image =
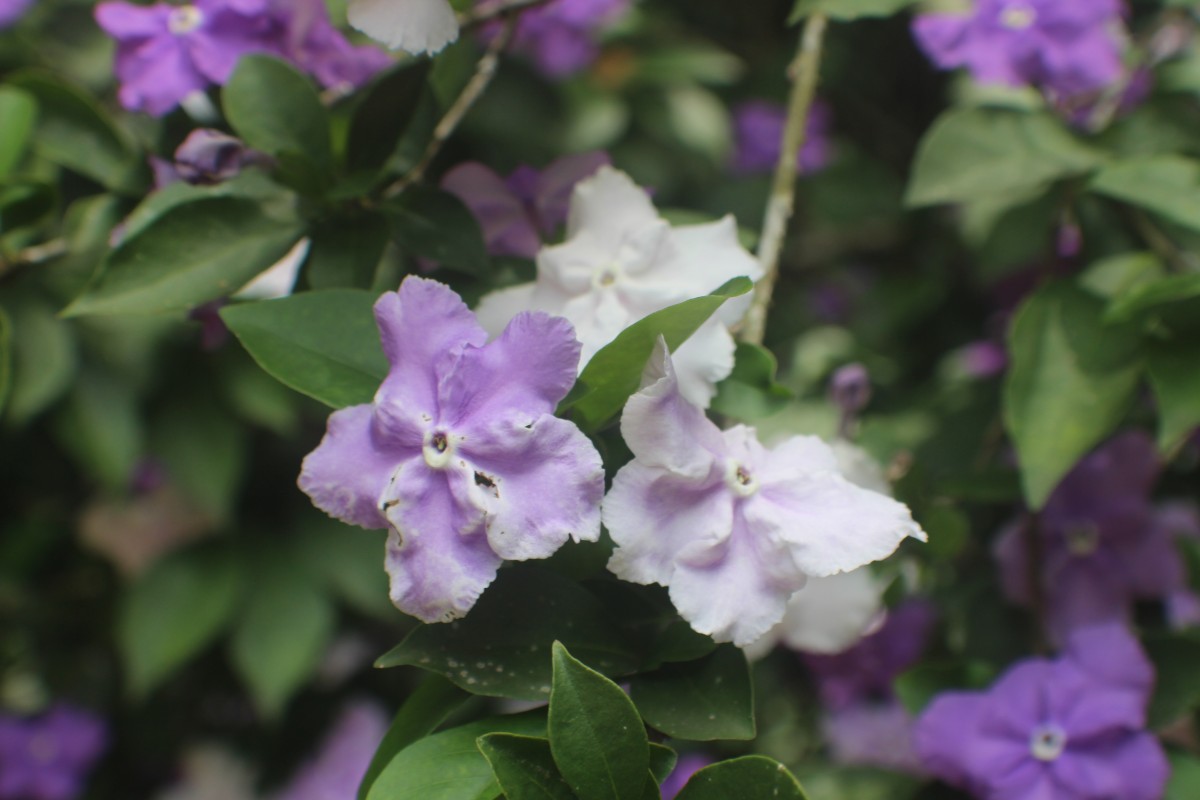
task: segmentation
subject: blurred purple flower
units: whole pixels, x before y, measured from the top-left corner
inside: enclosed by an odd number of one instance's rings
[[[866,367],[858,363],[852,363],[836,370],[831,378],[829,388],[829,400],[839,411],[839,420],[838,433],[840,437],[847,438],[854,427],[859,415],[868,405],[872,393],[870,375]]]
[[[356,797],[359,785],[388,727],[389,719],[382,709],[374,703],[364,702],[353,703],[343,711],[326,737],[316,757],[300,768],[274,800],[346,800]]]
[[[1134,599],[1162,599],[1185,585],[1185,567],[1171,534],[1158,521],[1149,497],[1161,467],[1153,442],[1141,431],[1130,431],[1113,438],[1080,462],[1055,490],[1040,517],[1040,575],[1047,604],[1049,627],[1060,637],[1073,626],[1126,619]],[[1004,591],[1011,600],[1028,606],[1035,595],[1029,581],[1027,519],[1011,525],[998,539],[993,550],[999,564]]]
[[[734,111],[734,127],[735,147],[731,166],[734,171],[741,174],[766,173],[773,172],[779,159],[781,143],[786,123],[786,111],[782,106],[764,101],[752,100],[739,105]],[[827,104],[817,99],[810,108],[804,144],[797,155],[798,169],[805,173],[817,172],[829,164],[833,154],[830,136],[832,125],[832,112]]]
[[[17,22],[33,4],[33,0],[0,0],[0,29],[11,26]]]
[[[0,715],[0,800],[71,800],[81,793],[88,773],[105,748],[107,736],[105,726],[101,719],[89,712],[60,703],[38,717],[26,718]]]
[[[217,130],[202,128],[192,131],[174,153],[174,173],[181,179],[193,185],[214,185],[237,176],[245,165],[262,162],[267,158],[262,154],[248,148],[241,140]]]
[[[1177,502],[1162,505],[1156,509],[1155,516],[1156,525],[1163,529],[1178,547],[1190,547],[1200,553],[1200,508],[1190,503]],[[1166,597],[1165,606],[1167,621],[1175,629],[1183,628],[1200,627],[1200,596],[1185,581],[1184,584],[1173,591]]]
[[[229,302],[227,298],[220,298],[195,307],[188,313],[188,320],[200,323],[201,329],[201,349],[210,353],[220,348],[230,340],[231,333],[221,318],[219,312]]]
[[[566,221],[571,193],[576,183],[592,175],[601,167],[610,163],[609,156],[601,151],[561,157],[540,171],[527,166],[518,167],[506,180],[480,162],[466,162],[452,169],[442,178],[441,187],[461,199],[480,223],[488,250],[492,255],[533,258],[541,247],[544,238],[551,236]]]
[[[299,68],[313,75],[321,85],[327,88],[355,88],[367,82],[376,74],[394,63],[389,55],[377,47],[352,45],[332,23],[324,0],[272,0],[271,14],[281,29],[281,49],[283,54]]]
[[[891,609],[879,630],[863,638],[851,648],[836,654],[805,654],[801,657],[814,676],[822,702],[829,710],[838,711],[868,700],[887,700],[893,698],[892,683],[895,678],[915,663],[921,656],[936,623],[936,611],[933,605],[925,600],[913,599]]]
[[[824,714],[821,725],[822,732],[830,750],[830,759],[836,764],[872,766],[893,771],[912,773],[922,773],[921,763],[914,750],[913,733],[915,720],[898,701],[881,703],[864,701]]]
[[[687,753],[680,757],[671,773],[661,785],[660,789],[662,800],[673,800],[695,773],[713,763],[713,759],[706,755],[698,753]]]
[[[598,55],[597,31],[614,22],[628,10],[632,0],[554,0],[544,5],[525,11],[519,18],[512,44],[513,50],[528,55],[542,73],[551,78],[562,78],[579,71],[591,64]],[[484,27],[483,35],[487,40],[496,35],[498,27],[495,23]],[[482,10],[496,5],[499,0],[478,0],[477,7]]]
[[[1004,345],[998,342],[984,339],[973,342],[966,345],[958,352],[959,364],[964,374],[971,378],[978,379],[987,379],[1001,374],[1008,367],[1008,357]]]
[[[966,67],[977,81],[1015,86],[1026,84],[1040,86],[1056,96],[1069,97],[1101,89],[1119,79],[1122,70],[1120,33],[1122,8],[1121,0],[977,0],[972,11],[965,13],[937,13],[918,16],[913,23],[914,36],[930,58],[942,69]]]
[[[1154,679],[1152,667],[1130,635],[1117,625],[1079,629],[1068,639],[1066,653],[1058,659],[1031,658],[1015,664],[986,692],[949,692],[938,696],[919,718],[915,733],[917,750],[926,768],[945,781],[989,800],[1036,798],[1047,800],[1159,800],[1170,770],[1158,739],[1145,731],[1146,709]]]

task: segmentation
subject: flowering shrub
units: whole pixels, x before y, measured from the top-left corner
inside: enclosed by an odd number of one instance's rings
[[[0,751],[0,800],[92,798],[358,800],[1195,800],[1200,785],[1200,7],[1185,0],[771,0],[737,6],[715,0],[0,0]]]

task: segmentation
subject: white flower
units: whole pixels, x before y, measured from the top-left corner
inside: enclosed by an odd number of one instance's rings
[[[353,27],[393,49],[401,49],[414,54],[438,52],[459,36],[459,26],[454,11],[447,0],[349,0],[348,19]]]
[[[494,335],[519,311],[536,309],[567,317],[574,325],[583,346],[581,366],[629,325],[667,306],[710,293],[732,278],[745,275],[755,281],[762,275],[759,263],[738,243],[736,224],[731,216],[707,224],[673,227],[659,216],[645,191],[623,172],[604,166],[593,176],[578,183],[573,192],[564,243],[543,248],[537,256],[537,281],[484,296],[477,313],[481,324]],[[750,299],[740,298],[728,303],[672,354],[681,392],[689,401],[707,407],[715,391],[715,385],[732,371],[735,344],[726,326],[739,320]]]

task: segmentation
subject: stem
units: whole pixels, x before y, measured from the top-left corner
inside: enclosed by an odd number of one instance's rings
[[[1152,249],[1164,262],[1171,271],[1179,273],[1195,272],[1200,269],[1200,265],[1195,256],[1183,250],[1143,212],[1137,209],[1129,208],[1129,216],[1138,232]]]
[[[409,172],[384,191],[384,198],[394,197],[409,186],[422,180],[424,175],[447,141],[474,105],[488,88],[496,73],[500,55],[512,38],[517,18],[516,14],[505,14],[502,29],[489,43],[486,51],[477,64],[474,75],[435,128],[432,138],[420,160]]]
[[[64,239],[54,239],[37,245],[33,245],[17,252],[8,257],[0,253],[0,278],[19,267],[35,265],[65,255],[67,251],[67,245]]]
[[[480,25],[512,12],[519,12],[545,4],[551,0],[504,0],[479,7],[458,15],[459,27],[464,29]]]
[[[797,155],[805,141],[808,117],[818,81],[823,37],[827,26],[825,14],[815,13],[806,21],[796,56],[788,70],[794,81],[789,99],[787,120],[781,144],[781,149],[767,206],[758,255],[764,273],[755,287],[752,304],[743,322],[742,341],[754,344],[762,344],[767,315],[778,274],[780,258],[788,225],[794,209],[795,184],[799,170]]]

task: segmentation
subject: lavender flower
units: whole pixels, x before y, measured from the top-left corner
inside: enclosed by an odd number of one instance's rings
[[[706,755],[698,753],[689,753],[680,757],[671,773],[661,785],[660,789],[662,800],[673,800],[695,773],[713,763],[713,759]]]
[[[245,165],[262,160],[262,155],[247,148],[241,140],[217,130],[203,128],[192,131],[176,151],[174,155],[174,169],[179,178],[194,185],[213,185],[235,177]]]
[[[1106,87],[1121,76],[1121,44],[1119,38],[1122,8],[1119,0],[976,0],[972,11],[960,14],[940,13],[918,16],[912,28],[920,45],[937,65],[945,70],[965,66],[978,82],[1013,85],[1036,84],[1058,97],[1070,97]]]
[[[834,452],[816,437],[795,437],[769,451],[758,442],[754,430],[741,425],[723,431],[682,398],[665,343],[660,339],[648,366],[643,389],[629,399],[621,420],[622,435],[636,458],[617,473],[604,505],[604,523],[617,546],[608,566],[618,577],[637,583],[667,585],[674,606],[696,631],[743,646],[753,643],[783,618],[789,599],[803,587],[807,576],[830,576],[887,556],[908,536],[925,539],[905,506],[883,495],[857,487],[842,476]]]
[[[919,718],[916,729],[916,748],[928,771],[980,798],[1052,798],[1056,800],[1156,800],[1161,797],[1168,775],[1168,764],[1158,740],[1145,730],[1147,704],[1154,679],[1152,667],[1130,636],[1118,626],[1101,626],[1076,630],[1068,640],[1066,653],[1058,659],[1031,658],[1014,665],[986,692],[949,692],[937,697]]]
[[[14,24],[25,14],[29,7],[33,4],[33,0],[0,0],[0,29],[8,27]]]
[[[523,13],[518,21],[512,44],[513,50],[527,54],[542,73],[551,78],[562,78],[582,70],[596,59],[598,52],[596,41],[598,31],[613,22],[628,10],[632,0],[555,0]],[[490,24],[482,31],[485,39],[496,35],[499,27]],[[482,11],[497,4],[497,0],[478,0],[477,7]]]
[[[829,747],[830,760],[837,764],[873,766],[897,772],[921,773],[921,763],[914,749],[914,719],[898,701],[881,702],[862,702],[834,711],[828,712],[822,717],[821,731]]]
[[[38,717],[24,718],[0,715],[0,800],[70,800],[81,794],[87,774],[106,747],[106,731],[103,722],[92,713],[63,704],[59,704]]]
[[[606,153],[593,152],[560,158],[540,171],[527,166],[518,167],[506,180],[479,162],[466,162],[449,171],[441,181],[442,188],[458,197],[471,211],[481,225],[488,250],[492,255],[535,258],[544,238],[553,234],[567,219],[570,195],[576,184],[611,162]]]
[[[272,0],[271,13],[280,31],[279,38],[281,53],[299,68],[313,75],[323,87],[335,89],[351,89],[362,85],[379,72],[392,64],[392,58],[374,46],[354,46],[332,23],[324,0]]]
[[[409,276],[396,293],[383,294],[374,309],[391,369],[371,403],[343,409],[331,415],[325,439],[304,461],[299,483],[316,505],[338,519],[367,528],[389,528],[386,568],[391,577],[391,599],[400,609],[426,621],[447,621],[463,616],[494,577],[501,561],[548,557],[569,539],[592,541],[599,537],[599,506],[605,480],[600,458],[588,439],[570,423],[552,416],[555,408],[574,383],[580,348],[568,321],[540,313],[520,313],[492,343],[459,297],[441,283]]]
[[[285,788],[276,796],[275,800],[344,800],[355,797],[360,783],[388,726],[389,721],[383,710],[373,703],[360,702],[351,705],[344,710],[327,736],[315,758],[300,768]]]
[[[1143,432],[1131,431],[1112,439],[1081,461],[1056,489],[1039,518],[1040,577],[1047,602],[1049,625],[1058,636],[1077,625],[1125,619],[1134,600],[1163,598],[1183,586],[1185,579],[1184,565],[1169,530],[1156,523],[1150,493],[1161,466],[1152,441]],[[1034,595],[1029,579],[1027,520],[1010,526],[998,539],[994,548],[1005,594],[1014,602],[1029,605]]]
[[[753,100],[739,105],[734,112],[734,127],[735,147],[731,166],[734,171],[742,174],[769,173],[774,171],[778,163],[787,114],[783,106],[765,101]],[[832,160],[832,145],[830,138],[832,115],[829,106],[818,100],[810,106],[804,143],[797,154],[797,168],[804,173],[812,173],[823,169]]]

